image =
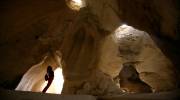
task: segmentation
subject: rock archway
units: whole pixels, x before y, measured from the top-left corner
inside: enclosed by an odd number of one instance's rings
[[[167,43],[168,40],[164,41],[165,38],[160,36],[167,36],[173,42],[179,41],[177,26],[179,25],[177,19],[172,15],[178,16],[178,9],[170,7],[176,4],[174,2],[164,3],[153,1],[142,1],[134,0],[133,2],[129,0],[84,0],[86,6],[75,11],[67,6],[67,2],[72,0],[55,0],[51,1],[45,0],[40,0],[36,2],[31,0],[9,1],[2,1],[2,16],[0,16],[1,26],[0,37],[1,67],[0,73],[2,74],[0,77],[0,85],[4,88],[10,89],[15,88],[13,81],[17,78],[17,76],[22,75],[32,66],[42,61],[49,52],[60,51],[62,54],[63,65],[64,85],[62,93],[65,94],[87,94],[98,95],[121,94],[122,92],[118,85],[114,82],[113,78],[117,76],[121,69],[123,64],[128,62],[133,63],[142,80],[151,86],[156,91],[167,91],[176,88],[176,73],[178,68],[174,67],[169,59],[173,60],[173,64],[178,65],[177,61],[177,56],[174,57],[174,53],[169,53],[172,49],[163,45],[160,43]],[[151,40],[150,36],[145,32],[134,29],[131,28],[130,32],[124,32],[122,27],[119,29],[119,27],[124,24],[128,24],[148,32],[154,40]],[[130,34],[128,35],[124,34],[125,37],[118,37],[118,30],[121,32]],[[171,15],[166,15],[164,11],[166,5],[168,11],[173,11]],[[124,7],[126,4],[135,9],[131,11],[128,7]],[[132,17],[130,12],[133,12],[136,16]],[[172,43],[168,43],[174,48],[175,48]],[[160,16],[163,16],[159,23]],[[167,23],[171,23],[167,25],[168,28],[165,27]],[[178,49],[173,49],[178,53]],[[140,12],[144,12],[142,16]],[[163,83],[159,83],[160,79]],[[143,21],[141,24],[141,17]],[[137,12],[134,10],[137,8]],[[147,9],[150,12],[146,12]],[[152,16],[152,18],[146,16]]]
[[[60,94],[62,90],[63,86],[64,78],[63,80],[62,69],[61,58],[58,52],[56,52],[52,54],[49,54],[39,63],[31,67],[23,76],[21,80],[15,90],[20,91],[25,91],[40,92],[44,89],[47,84],[47,82],[45,80],[45,75],[47,70],[47,66],[52,66],[54,73],[54,79],[52,83],[48,89],[46,93],[51,93]]]

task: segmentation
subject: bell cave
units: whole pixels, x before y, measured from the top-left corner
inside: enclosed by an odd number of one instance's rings
[[[105,100],[178,100],[180,97],[180,41],[180,0],[1,0],[0,3],[0,53],[0,96],[2,100],[35,100],[39,99],[48,100],[50,99],[55,100]]]

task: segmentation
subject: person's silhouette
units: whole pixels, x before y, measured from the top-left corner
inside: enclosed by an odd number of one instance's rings
[[[47,68],[47,72],[45,76],[45,80],[49,82],[48,83],[45,88],[44,88],[42,92],[45,93],[46,93],[47,90],[50,86],[54,78],[54,73],[51,66],[48,66]]]

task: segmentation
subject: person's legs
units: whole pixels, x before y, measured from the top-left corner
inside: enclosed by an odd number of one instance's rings
[[[46,93],[47,90],[50,86],[53,80],[53,79],[49,80],[48,79],[48,84],[46,86],[43,90],[43,91],[41,92]]]

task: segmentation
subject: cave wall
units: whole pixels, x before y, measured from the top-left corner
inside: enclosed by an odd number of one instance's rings
[[[91,89],[84,93],[94,90],[97,94],[104,94],[108,90],[115,91],[107,88],[113,87],[112,85],[104,86],[98,90],[93,89],[100,86],[99,82],[102,78],[104,82],[109,79],[109,84],[113,84],[112,79],[100,71],[96,71],[97,66],[96,63],[98,60],[98,46],[102,38],[108,32],[98,27],[100,26],[96,18],[90,17],[95,15],[88,12],[91,10],[82,10],[80,14],[67,7],[65,1],[62,0],[48,1],[47,2],[43,1],[34,2],[30,0],[23,1],[11,2],[9,1],[2,1],[2,11],[1,22],[2,20],[1,29],[1,51],[2,55],[1,66],[7,66],[5,67],[1,67],[1,74],[2,72],[1,81],[1,86],[8,89],[11,88],[15,88],[12,83],[15,78],[19,75],[23,75],[30,67],[36,64],[42,60],[49,52],[53,52],[59,49],[62,53],[62,58],[65,63],[63,70],[65,81],[65,85],[63,91],[63,93],[75,94],[77,90],[79,88],[81,88],[84,83],[85,78],[90,77],[93,78],[87,79],[90,83],[95,85]],[[98,75],[97,82],[92,82]],[[119,92],[119,88],[115,90]],[[42,2],[46,2],[43,5]],[[82,93],[84,92],[77,92],[78,93]],[[87,28],[90,26],[90,29]],[[77,85],[75,84],[77,81]],[[11,74],[8,73],[11,72]]]
[[[129,25],[133,26],[141,30],[143,30],[149,33],[155,42],[158,46],[163,51],[166,56],[170,58],[174,65],[175,66],[179,69],[179,60],[178,60],[180,55],[179,48],[177,48],[179,45],[179,43],[178,43],[180,39],[179,36],[180,30],[180,24],[179,26],[180,20],[179,22],[180,11],[179,7],[180,3],[178,0],[153,0],[149,1],[141,0],[132,0],[134,1],[128,0],[117,0],[119,5],[119,15],[121,19],[122,20]],[[128,6],[128,7],[126,6],[127,4]]]
[[[21,81],[20,81],[15,89],[15,90],[20,91],[27,91],[38,92],[42,92],[42,91],[45,87],[47,83],[44,78],[47,72],[47,66],[51,66],[53,71],[54,71],[54,80],[53,80],[51,85],[47,91],[47,93],[53,93],[60,94],[62,89],[63,81],[64,81],[63,79],[62,72],[59,70],[62,70],[61,59],[61,58],[58,52],[56,52],[52,54],[48,54],[42,61],[35,65],[34,65],[28,69],[21,79]],[[60,79],[57,79],[58,78]]]
[[[178,41],[178,15],[176,8],[174,8],[175,3],[168,0],[164,4],[164,1],[149,1],[133,0],[135,1],[125,0],[86,0],[87,7],[80,9],[80,11],[75,11],[69,8],[64,0],[57,0],[49,1],[40,0],[35,2],[31,0],[21,0],[17,1],[3,0],[1,2],[0,31],[0,49],[1,55],[0,62],[1,68],[0,85],[5,88],[14,88],[13,82],[16,77],[22,75],[32,66],[39,62],[50,52],[58,50],[62,53],[62,58],[64,63],[63,68],[63,72],[65,80],[65,84],[63,89],[63,93],[76,94],[86,94],[103,95],[109,93],[121,93],[121,91],[114,83],[111,76],[101,70],[99,65],[98,65],[102,55],[101,51],[103,43],[108,42],[114,42],[105,38],[107,37],[123,23],[125,23],[146,31],[150,33],[162,51],[168,51],[164,53],[172,59],[177,59],[178,50],[173,46],[172,42],[168,43],[168,47],[159,45],[159,41],[163,44],[167,43],[161,36],[169,37],[173,41]],[[117,45],[115,46],[111,45],[107,45],[108,48],[113,50],[116,54]],[[167,15],[166,9],[173,14]],[[118,64],[121,63],[121,59],[117,58]],[[103,82],[108,84],[103,86]],[[176,53],[172,53],[175,49]],[[150,11],[148,13],[145,9]],[[95,88],[99,88],[96,91]]]
[[[22,0],[18,1],[4,0],[2,1],[1,2],[1,16],[0,20],[1,24],[0,40],[1,60],[1,66],[3,66],[0,71],[2,74],[0,77],[1,81],[2,80],[0,84],[4,87],[10,87],[15,88],[15,86],[11,86],[12,82],[11,80],[16,79],[17,76],[21,76],[32,66],[40,62],[46,56],[49,51],[54,51],[51,49],[56,48],[56,45],[59,45],[62,37],[61,34],[66,26],[76,14],[76,12],[74,12],[67,7],[65,2],[63,0],[47,1],[39,1],[35,2],[31,0]],[[66,13],[65,15],[61,13]],[[8,73],[11,72],[11,74]]]
[[[99,65],[100,69],[105,73],[109,75],[114,78],[118,76],[124,66],[123,65],[127,63],[131,65],[136,69],[139,74],[140,79],[145,82],[152,88],[154,92],[163,91],[165,91],[177,88],[177,83],[175,70],[176,70],[172,63],[163,53],[157,46],[152,39],[146,32],[138,30],[130,26],[127,26],[123,25],[118,28],[113,34],[107,36],[105,40],[102,45],[101,50]],[[127,71],[127,75],[132,72],[131,71]]]
[[[120,16],[122,20],[124,20],[129,24],[138,28],[146,31],[149,33],[156,34],[169,37],[170,38],[174,39],[178,39],[179,38],[178,33],[179,27],[178,25],[179,21],[178,17],[179,12],[177,7],[178,5],[178,4],[177,0],[154,0],[150,1],[140,0],[136,0],[132,1],[128,0],[117,0],[119,5],[119,16]],[[128,7],[125,6],[128,5]],[[139,24],[136,23],[140,22],[139,23]]]

